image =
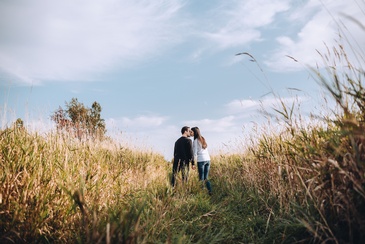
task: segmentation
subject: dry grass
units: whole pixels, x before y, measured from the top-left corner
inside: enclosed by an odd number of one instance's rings
[[[301,121],[300,115],[293,113],[295,106],[287,107],[282,103],[282,108],[276,110],[283,129],[273,134],[271,128],[266,128],[266,133],[261,134],[260,139],[254,138],[250,141],[257,142],[248,147],[248,151],[240,156],[221,157],[216,159],[217,168],[215,177],[227,176],[224,180],[227,185],[228,191],[236,191],[240,188],[244,191],[254,191],[254,197],[260,200],[260,204],[265,210],[261,213],[266,217],[265,234],[269,235],[277,241],[299,242],[362,243],[365,239],[365,97],[363,79],[365,75],[364,69],[354,67],[350,62],[343,47],[339,45],[323,56],[325,61],[335,60],[327,66],[327,73],[315,72],[317,78],[337,105],[330,115],[321,118],[321,124],[306,124]],[[289,228],[294,225],[298,230]]]
[[[100,229],[104,222],[109,224],[109,238],[113,232],[113,224],[110,219],[109,212],[112,208],[128,206],[127,212],[131,205],[131,200],[136,198],[132,196],[156,181],[165,181],[166,175],[166,163],[161,156],[150,153],[131,151],[125,148],[120,148],[107,142],[98,142],[81,142],[55,134],[49,134],[45,138],[38,135],[33,135],[22,129],[10,128],[1,132],[1,169],[0,173],[1,185],[1,239],[11,241],[30,242],[38,240],[67,242],[81,237],[88,242],[106,238],[106,230]]]
[[[321,54],[326,65],[328,71],[313,70],[316,79],[324,86],[330,99],[334,100],[337,106],[329,115],[322,117],[321,123],[304,123],[300,115],[295,114],[296,104],[288,107],[279,99],[280,108],[276,110],[282,130],[278,131],[268,126],[253,134],[261,136],[251,138],[252,144],[241,154],[213,156],[210,176],[214,194],[209,197],[196,177],[196,172],[192,172],[189,182],[184,186],[179,178],[175,190],[170,187],[169,181],[171,166],[161,155],[126,148],[109,141],[80,141],[55,132],[42,137],[36,133],[30,133],[18,125],[0,131],[0,243],[196,243],[365,243],[365,114],[364,69],[351,64],[342,45],[328,50],[328,54]]]

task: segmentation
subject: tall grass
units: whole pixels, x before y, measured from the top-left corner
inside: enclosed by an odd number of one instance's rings
[[[82,142],[57,133],[50,133],[44,136],[29,132],[23,128],[15,126],[0,131],[0,242],[5,243],[76,243],[274,243],[318,243],[322,242],[343,243],[361,243],[365,240],[364,143],[364,112],[357,104],[363,104],[363,96],[359,95],[361,82],[350,79],[347,84],[341,82],[341,97],[347,97],[333,116],[326,117],[323,125],[303,123],[293,115],[294,106],[279,113],[285,127],[280,133],[268,132],[254,139],[248,151],[233,155],[221,155],[212,157],[211,181],[214,193],[210,197],[197,177],[196,172],[192,172],[188,184],[183,185],[181,180],[176,188],[172,189],[169,183],[171,164],[165,161],[161,155],[122,147],[110,141],[95,142]]]
[[[1,186],[0,196],[1,206],[1,240],[12,242],[54,241],[67,242],[71,240],[90,243],[102,239],[110,241],[116,238],[132,239],[139,230],[138,223],[144,196],[140,192],[156,181],[163,181],[166,177],[166,164],[162,157],[153,153],[133,152],[125,148],[119,148],[110,143],[84,143],[55,134],[50,134],[45,137],[34,134],[30,134],[25,130],[14,127],[1,131],[1,168],[0,172]],[[120,238],[113,235],[116,231],[124,233]],[[123,223],[126,215],[136,218],[127,218],[130,222]]]
[[[302,121],[300,115],[295,115],[295,105],[288,106],[281,102],[282,107],[276,109],[283,129],[277,133],[266,132],[261,135],[259,139],[255,138],[247,153],[242,155],[240,159],[226,158],[222,157],[219,164],[219,175],[230,175],[226,180],[228,191],[235,192],[239,189],[253,193],[252,199],[258,200],[263,218],[261,228],[269,240],[277,242],[348,243],[363,243],[365,239],[365,106],[365,96],[363,79],[365,75],[364,69],[351,64],[346,52],[341,44],[328,50],[328,53],[322,55],[324,61],[328,62],[326,71],[313,70],[315,76],[325,89],[328,95],[337,105],[330,114],[322,118],[321,124],[314,123],[308,124]]]
[[[57,133],[42,135],[29,132],[21,126],[13,126],[0,131],[0,243],[204,243],[363,243],[365,239],[365,137],[364,133],[365,119],[365,94],[363,90],[364,71],[349,64],[344,48],[335,49],[335,57],[344,59],[348,64],[345,71],[331,64],[326,75],[316,71],[317,77],[337,104],[337,109],[323,118],[321,123],[304,123],[296,112],[295,104],[287,108],[283,101],[277,111],[283,130],[270,130],[269,126],[254,135],[261,135],[251,139],[252,143],[242,154],[212,156],[212,166],[210,175],[214,196],[209,196],[197,176],[197,172],[191,171],[189,181],[186,185],[179,181],[176,188],[172,189],[169,183],[171,166],[162,156],[151,152],[132,150],[110,141],[82,141]]]
[[[58,133],[50,133],[42,136],[14,126],[0,131],[0,243],[173,243],[219,243],[229,236],[225,227],[220,224],[220,218],[224,218],[224,212],[202,188],[195,171],[191,173],[189,183],[184,185],[178,176],[176,189],[170,187],[170,178],[171,164],[158,154],[121,147],[110,141],[95,142],[78,140]]]
[[[338,44],[322,56],[327,68],[324,74],[322,70],[311,70],[316,78],[337,105],[331,114],[322,117],[321,123],[305,123],[297,112],[296,103],[289,106],[279,99],[280,108],[275,108],[282,131],[272,130],[269,124],[258,133],[254,133],[247,150],[239,154],[213,156],[210,175],[214,196],[209,196],[197,176],[197,172],[190,172],[190,179],[186,185],[179,179],[174,190],[169,184],[171,165],[160,155],[151,152],[132,150],[110,141],[82,141],[57,133],[42,135],[29,132],[21,126],[13,126],[0,131],[0,243],[7,243],[319,243],[365,243],[365,103],[363,58],[358,57],[360,66],[352,64],[343,46]]]

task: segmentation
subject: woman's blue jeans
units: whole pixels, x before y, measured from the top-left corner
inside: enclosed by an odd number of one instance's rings
[[[198,162],[198,168],[199,178],[201,181],[205,181],[206,186],[210,194],[212,191],[212,190],[210,182],[208,179],[209,172],[210,168],[210,161],[200,161],[202,162]]]

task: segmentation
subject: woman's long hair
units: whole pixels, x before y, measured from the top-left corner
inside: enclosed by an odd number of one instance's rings
[[[201,144],[203,149],[206,149],[207,148],[207,144],[205,138],[202,136],[198,127],[194,127],[190,129],[194,132],[194,140],[197,139],[198,139],[198,140]]]

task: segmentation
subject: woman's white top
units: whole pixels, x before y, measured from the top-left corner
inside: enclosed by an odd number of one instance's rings
[[[210,161],[210,157],[209,155],[208,148],[203,149],[201,144],[199,140],[197,139],[196,138],[193,142],[193,148],[194,158],[196,158],[197,162],[208,161]]]

